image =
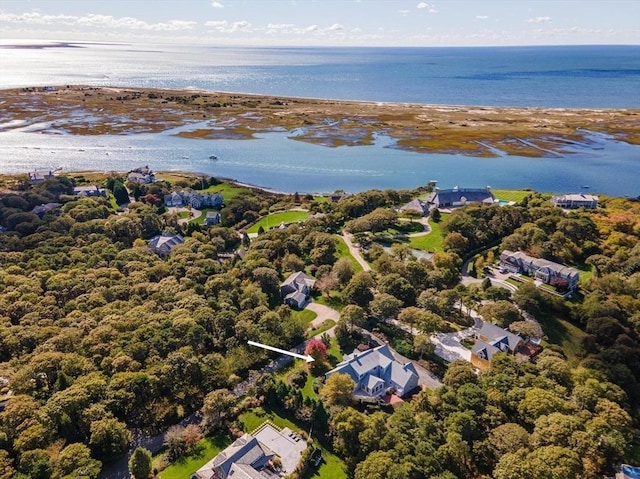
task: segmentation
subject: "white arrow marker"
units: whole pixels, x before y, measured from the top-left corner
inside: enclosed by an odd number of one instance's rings
[[[301,359],[303,359],[308,363],[314,361],[314,358],[309,355],[303,355],[295,353],[274,347],[248,340],[248,344],[254,346],[288,355]]]

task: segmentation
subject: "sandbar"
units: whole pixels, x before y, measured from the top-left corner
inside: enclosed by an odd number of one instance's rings
[[[564,156],[575,144],[589,145],[593,133],[603,133],[618,141],[640,145],[640,109],[598,109],[524,108],[440,105],[355,101],[273,96],[242,93],[119,87],[100,87],[76,85],[66,85],[42,88],[35,87],[0,90],[0,131],[27,127],[75,135],[122,135],[165,132],[192,139],[250,139],[261,133],[273,131],[290,131],[292,139],[331,147],[373,144],[380,135],[389,137],[394,148],[427,153],[458,153],[474,157],[489,157],[507,155],[533,157]]]

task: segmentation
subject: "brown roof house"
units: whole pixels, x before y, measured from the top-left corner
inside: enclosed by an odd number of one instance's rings
[[[292,274],[280,285],[280,293],[285,303],[294,308],[302,310],[311,299],[311,292],[315,284],[315,279],[308,277],[303,271],[299,271]]]

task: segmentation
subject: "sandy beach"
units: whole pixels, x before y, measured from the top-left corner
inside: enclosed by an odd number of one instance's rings
[[[620,141],[640,145],[640,109],[571,109],[480,107],[348,101],[257,95],[241,93],[105,87],[70,86],[0,90],[0,130],[29,127],[73,135],[128,134],[159,132],[180,128],[175,134],[184,138],[223,139],[251,139],[258,133],[273,131],[292,131],[292,138],[329,147],[371,144],[379,134],[394,139],[397,148],[413,151],[437,153],[462,153],[468,156],[485,157],[508,155],[539,157],[560,154],[574,143],[588,143],[592,132],[607,134]]]

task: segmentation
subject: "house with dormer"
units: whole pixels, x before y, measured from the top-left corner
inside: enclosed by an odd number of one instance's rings
[[[490,363],[494,355],[501,352],[513,355],[520,351],[524,345],[524,341],[520,336],[489,322],[484,322],[480,328],[475,331],[475,337],[476,341],[471,351],[471,363],[481,368],[487,367]]]
[[[280,293],[284,302],[293,308],[302,310],[311,299],[311,293],[316,280],[307,276],[303,271],[299,271],[291,274],[280,286]]]
[[[191,479],[273,479],[287,475],[294,472],[307,445],[306,441],[298,434],[287,428],[281,429],[271,423],[267,422],[250,434],[245,434],[191,475]],[[280,460],[281,466],[275,468],[273,460],[277,456]]]
[[[545,259],[532,257],[521,251],[515,252],[504,250],[500,256],[500,266],[501,270],[513,273],[527,274],[544,283],[560,287],[570,292],[577,290],[579,279],[579,271],[573,268],[562,265]]]
[[[333,369],[325,374],[327,378],[336,373],[348,374],[356,384],[353,394],[357,396],[374,397],[384,396],[388,391],[393,390],[397,396],[403,397],[418,386],[419,377],[415,366],[410,362],[402,364],[396,360],[391,349],[387,344],[372,349],[361,351],[357,349],[350,355],[345,356],[344,360]]]

